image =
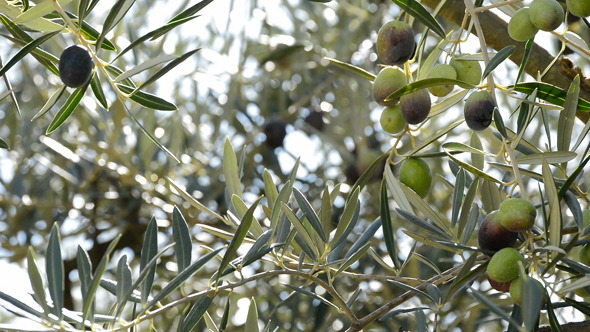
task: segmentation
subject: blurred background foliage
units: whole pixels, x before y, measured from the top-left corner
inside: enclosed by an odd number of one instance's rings
[[[352,184],[376,157],[388,150],[395,139],[381,131],[378,122],[380,107],[372,100],[370,83],[329,64],[325,56],[347,62],[376,74],[380,69],[374,50],[377,29],[386,21],[399,15],[399,8],[384,0],[333,1],[325,5],[302,0],[269,1],[244,0],[236,1],[214,1],[200,12],[200,17],[154,41],[142,44],[114,62],[124,70],[163,54],[182,54],[200,46],[201,51],[146,90],[177,104],[177,112],[152,111],[130,103],[131,111],[143,126],[182,161],[178,163],[156,146],[131,120],[108,86],[104,87],[112,107],[107,111],[88,93],[67,123],[49,136],[43,135],[56,109],[38,120],[29,121],[62,82],[28,55],[7,73],[23,112],[19,114],[10,99],[3,99],[0,109],[0,135],[11,147],[0,152],[0,256],[7,261],[22,265],[29,245],[42,254],[53,221],[60,224],[70,289],[76,289],[75,247],[82,243],[96,267],[108,244],[117,234],[123,234],[116,253],[138,258],[146,225],[153,214],[158,219],[160,242],[171,242],[170,222],[173,206],[179,206],[191,227],[198,223],[229,230],[227,226],[211,216],[193,209],[184,199],[171,191],[166,178],[175,180],[210,209],[223,214],[228,208],[222,167],[223,143],[228,136],[243,164],[242,183],[251,200],[264,193],[263,172],[267,168],[279,183],[284,183],[298,156],[302,158],[296,186],[316,208],[325,185]],[[335,312],[317,300],[295,293],[271,316],[260,316],[287,330],[338,330],[344,326]],[[159,26],[193,1],[141,1],[136,4],[108,37],[121,49],[139,36]],[[354,310],[360,318],[401,293],[376,276],[389,273],[372,259],[358,261],[353,268],[365,277],[343,279],[337,286],[344,294],[364,290]],[[233,326],[244,324],[243,300],[256,296],[259,313],[267,313],[290,293],[281,283],[299,284],[295,277],[252,282],[226,297],[234,303]],[[479,326],[499,327],[499,321],[486,321],[490,314],[482,305],[477,311],[473,299],[465,296],[437,309],[449,331],[456,327],[465,332]],[[429,201],[433,209],[444,215],[449,215],[453,177],[445,160],[431,157],[428,161],[436,177]],[[353,233],[358,237],[379,214],[379,181],[374,181],[362,194],[361,218]],[[378,329],[396,330],[400,326],[415,329],[413,312],[375,323]],[[75,39],[65,32],[45,43],[42,48],[56,56]],[[163,256],[155,288],[162,288],[174,273],[173,256]],[[423,249],[442,271],[452,265],[452,255],[446,251],[429,247]],[[102,0],[85,20],[100,27],[114,1]],[[190,229],[198,244],[216,248],[225,243],[197,226]],[[423,280],[437,274],[437,270],[415,259],[407,274]],[[216,266],[206,267],[183,292],[204,289]],[[428,137],[449,122],[436,117],[413,135]],[[160,331],[171,329],[179,312],[172,310],[157,318]],[[5,63],[20,47],[0,38],[0,55]],[[284,125],[287,134],[284,141],[274,145],[269,138]],[[74,308],[80,300],[76,292],[66,294],[66,307]],[[350,186],[343,185],[335,206],[341,210]],[[226,298],[217,297],[212,314],[222,315]],[[373,246],[379,255],[387,252],[378,232]],[[572,54],[573,63],[587,71],[588,59]],[[547,138],[540,132],[526,139],[540,147]],[[500,97],[506,116],[514,109],[513,101]],[[251,266],[245,273],[266,270],[262,261]],[[107,62],[117,54],[102,50],[98,55]],[[580,35],[588,38],[588,27],[575,22]],[[408,240],[399,242],[402,255],[409,251]],[[436,39],[426,39],[425,52],[436,45]],[[463,126],[450,134],[465,139]],[[446,29],[458,29],[453,23],[439,19]],[[152,68],[139,76],[139,80],[147,78],[158,68]],[[468,307],[479,315],[464,317],[462,312]],[[79,1],[73,1],[65,7],[74,12]],[[440,143],[434,142],[428,151],[440,151]],[[407,308],[422,304],[416,299],[408,301]],[[416,23],[418,40],[425,28]],[[400,146],[400,154],[411,149],[410,144]],[[513,74],[518,67],[507,65],[506,71]]]

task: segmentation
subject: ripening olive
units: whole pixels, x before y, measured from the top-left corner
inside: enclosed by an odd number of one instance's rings
[[[395,99],[390,101],[384,101],[387,97],[397,90],[407,85],[407,78],[403,70],[394,66],[389,66],[381,70],[376,77],[373,83],[373,87],[372,89],[374,98],[380,105],[387,106],[396,105],[399,101],[399,99]]]
[[[431,78],[436,78],[457,79],[457,72],[454,67],[448,64],[438,64],[433,68],[428,77]],[[454,86],[453,84],[447,84],[443,85],[434,86],[429,88],[430,93],[438,97],[443,97],[449,94],[453,90]]]
[[[407,123],[415,125],[420,123],[424,121],[428,116],[430,112],[431,106],[431,101],[429,93],[426,89],[421,89],[415,91],[408,94],[403,95],[400,99],[400,106],[402,113],[404,119]]]
[[[489,278],[488,276],[488,280],[490,284],[492,287],[493,288],[501,292],[509,292],[511,281],[505,282],[499,282]]]
[[[499,207],[497,217],[501,225],[508,230],[515,232],[521,232],[530,229],[533,225],[537,214],[534,205],[529,201],[519,198],[510,198],[502,202]]]
[[[486,129],[492,123],[494,109],[496,108],[496,104],[489,92],[485,90],[481,90],[472,93],[466,100],[464,108],[464,114],[465,120],[470,129],[477,131]]]
[[[416,46],[414,33],[410,25],[401,21],[390,21],[381,27],[378,32],[377,42],[376,47],[379,58],[387,65],[401,65],[413,57]]]
[[[530,19],[530,8],[521,8],[513,15],[509,22],[508,27],[508,32],[511,38],[517,41],[521,42],[525,42],[532,38],[536,35],[539,30],[536,26],[533,25]]]
[[[517,239],[518,233],[510,231],[503,227],[499,222],[497,218],[497,211],[493,211],[485,217],[478,231],[478,241],[480,249],[496,252],[507,247],[514,247]]]
[[[323,111],[312,111],[305,117],[304,122],[308,124],[312,127],[319,131],[323,131],[325,124]]]
[[[94,64],[88,51],[85,49],[77,45],[73,45],[66,48],[61,54],[58,67],[62,82],[67,86],[73,88],[78,88],[84,86],[89,80],[91,76]]]
[[[524,263],[524,258],[519,251],[513,248],[504,248],[494,254],[488,263],[487,272],[489,278],[499,282],[505,282],[513,280],[518,277],[519,271],[518,262],[520,261]]]
[[[545,31],[552,31],[556,29],[564,22],[565,17],[565,13],[559,2],[555,0],[534,0],[531,4],[529,8],[530,9],[529,14],[530,20],[533,25],[539,29]]]

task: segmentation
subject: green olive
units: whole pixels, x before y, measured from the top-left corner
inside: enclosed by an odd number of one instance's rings
[[[565,13],[560,3],[555,0],[534,0],[531,4],[529,8],[530,9],[529,14],[530,20],[533,25],[539,29],[545,31],[552,31],[558,28],[564,21],[565,17]]]
[[[521,8],[513,15],[509,22],[508,27],[508,32],[511,38],[517,41],[521,42],[525,42],[532,38],[536,35],[539,30],[536,26],[534,26],[530,19],[530,8]]]
[[[448,64],[438,64],[433,68],[428,77],[431,78],[436,78],[457,79],[457,72],[454,67]],[[438,97],[443,97],[449,94],[453,90],[454,86],[453,84],[447,84],[443,85],[434,86],[429,88],[430,93]]]
[[[586,17],[590,16],[590,1],[586,0],[566,0],[567,7],[569,12],[574,15],[580,17]]]
[[[507,282],[513,280],[519,276],[519,270],[518,263],[519,261],[524,263],[524,258],[517,249],[507,247],[509,248],[504,248],[494,254],[488,263],[487,272],[489,278],[498,282]]]
[[[459,60],[454,58],[450,61],[450,65],[454,67],[457,73],[457,80],[473,85],[477,85],[481,82],[482,70],[479,61],[473,60]]]
[[[396,134],[404,130],[407,124],[404,119],[399,105],[395,105],[393,106],[389,106],[385,107],[381,114],[380,121],[380,125],[382,126],[383,130],[387,132],[392,134]]]
[[[432,174],[430,168],[426,162],[421,159],[413,158],[408,158],[401,164],[399,174],[399,180],[415,192],[421,197],[425,197],[429,191],[432,183]]]
[[[519,198],[511,198],[504,201],[500,204],[497,217],[501,225],[508,230],[515,232],[520,232],[528,230],[533,226],[536,216],[536,210],[533,204],[526,200]]]

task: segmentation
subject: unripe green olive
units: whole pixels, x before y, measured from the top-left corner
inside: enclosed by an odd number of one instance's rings
[[[431,106],[431,101],[429,93],[426,89],[420,89],[405,95],[400,98],[400,105],[403,117],[406,122],[410,124],[415,125],[420,123],[424,121],[428,116],[430,112]]]
[[[400,132],[405,128],[407,124],[404,119],[399,105],[395,105],[393,106],[389,106],[385,107],[381,114],[380,121],[380,125],[382,126],[383,130],[387,132],[392,134],[396,134]]]
[[[386,65],[401,65],[413,57],[416,46],[414,33],[412,27],[407,23],[400,21],[390,21],[381,27],[378,33],[376,48],[379,57]]]
[[[481,82],[482,70],[479,61],[473,60],[459,60],[453,57],[449,64],[454,67],[457,73],[457,80],[473,85],[477,85]]]
[[[384,101],[387,97],[397,90],[407,85],[407,78],[403,70],[394,66],[389,66],[382,69],[375,78],[372,89],[374,98],[380,105],[387,106],[396,105],[399,101],[399,99],[395,99],[390,101]]]
[[[508,32],[511,38],[517,41],[521,42],[525,42],[532,38],[536,35],[539,30],[536,26],[534,26],[530,19],[530,8],[521,8],[513,15],[509,22],[508,27]]]
[[[564,21],[565,17],[565,13],[560,3],[555,0],[534,0],[531,4],[529,14],[530,20],[534,26],[543,31],[552,31],[558,28]]]
[[[415,192],[421,197],[425,197],[429,191],[432,183],[432,174],[430,168],[426,162],[421,159],[413,158],[408,158],[402,162],[399,172],[399,180]]]
[[[428,77],[431,78],[436,78],[457,79],[457,72],[454,67],[448,64],[438,64],[433,68]],[[438,97],[443,97],[449,94],[453,90],[454,86],[453,84],[442,85],[434,86],[429,88],[430,93]]]
[[[530,229],[533,225],[537,214],[534,205],[528,201],[520,198],[511,198],[502,202],[499,207],[497,217],[501,225],[508,230],[515,232],[521,232]]]
[[[574,15],[580,17],[586,17],[590,16],[590,1],[586,0],[566,0],[567,7],[569,12]]]
[[[464,108],[464,114],[465,120],[470,129],[477,131],[485,130],[491,123],[493,118],[493,112],[496,107],[496,103],[490,93],[486,90],[473,92],[467,99]]]
[[[498,282],[507,282],[516,279],[519,275],[519,270],[518,263],[519,261],[524,263],[524,258],[519,251],[513,248],[504,248],[494,254],[488,263],[487,272],[489,278]]]
[[[509,291],[512,298],[515,303],[522,306],[522,284],[524,280],[521,278],[515,278],[510,284]],[[541,282],[536,279],[532,278],[528,278],[527,282],[532,282],[535,288],[536,287],[543,297],[542,302],[547,302],[547,296],[545,288]]]
[[[579,261],[582,262],[582,263],[590,266],[590,244],[587,243],[582,246],[579,252]]]

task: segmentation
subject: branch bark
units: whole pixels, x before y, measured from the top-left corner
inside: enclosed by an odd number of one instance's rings
[[[486,11],[478,14],[479,20],[483,28],[483,34],[488,46],[493,48],[499,50],[508,45],[515,45],[516,49],[509,59],[517,65],[521,65],[524,55],[524,49],[525,43],[513,41],[510,37],[507,30],[507,23],[502,19],[490,11]],[[567,91],[572,81],[576,75],[580,74],[581,81],[580,88],[580,97],[590,101],[590,80],[584,77],[579,69],[566,57],[561,57],[543,78],[544,82],[557,86]],[[535,78],[538,73],[546,69],[554,58],[546,49],[535,43],[524,71]],[[439,13],[440,16],[460,26],[465,13],[464,0],[448,0]],[[590,118],[590,112],[578,110],[576,114],[577,118],[586,123]],[[440,4],[440,0],[422,0],[421,3],[433,9]],[[472,33],[476,34],[474,30]]]

